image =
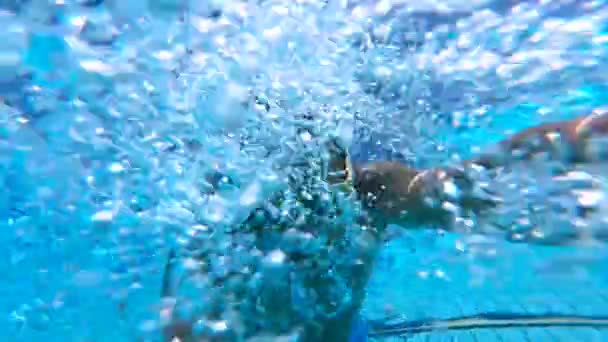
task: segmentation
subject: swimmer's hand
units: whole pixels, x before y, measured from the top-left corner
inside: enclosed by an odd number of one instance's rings
[[[352,169],[347,151],[336,139],[329,141],[326,146],[327,150],[327,181],[331,184],[344,184],[349,183],[352,179]]]

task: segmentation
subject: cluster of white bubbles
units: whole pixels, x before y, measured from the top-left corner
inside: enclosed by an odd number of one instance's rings
[[[365,225],[355,220],[358,207],[348,199],[333,197],[321,177],[321,147],[328,138],[339,137],[359,155],[383,150],[416,166],[434,165],[470,154],[491,136],[496,142],[514,122],[537,123],[550,114],[554,118],[582,114],[596,106],[593,86],[605,83],[608,36],[603,32],[608,12],[601,1],[557,1],[523,2],[508,8],[492,1],[438,0],[401,1],[296,0],[292,1],[84,0],[4,1],[0,6],[0,98],[0,176],[5,188],[0,197],[5,257],[2,265],[13,280],[34,285],[12,287],[9,293],[27,292],[8,303],[12,323],[6,332],[30,341],[45,335],[77,334],[92,338],[97,333],[154,338],[173,317],[194,322],[194,333],[204,337],[232,340],[265,336],[298,334],[313,323],[329,319],[347,305],[355,290],[343,275],[362,262]],[[591,221],[575,212],[580,205],[600,209],[604,181],[579,171],[564,175],[560,186],[577,197],[546,197],[554,182],[512,180],[524,171],[495,177],[507,204],[529,198],[535,207],[505,206],[501,226],[513,227],[514,240],[548,226],[604,224],[601,215]],[[178,250],[184,274],[179,290],[180,304],[158,302],[158,284],[169,250]],[[543,225],[532,213],[563,210]],[[159,306],[172,314],[158,318]]]

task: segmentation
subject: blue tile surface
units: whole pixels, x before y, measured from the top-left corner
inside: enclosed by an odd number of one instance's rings
[[[481,259],[459,251],[457,247],[458,235],[433,236],[428,232],[413,232],[403,239],[387,243],[381,256],[375,275],[370,283],[365,313],[379,318],[389,302],[392,310],[410,320],[434,318],[439,319],[452,318],[491,312],[502,312],[528,314],[558,313],[575,315],[608,316],[608,264],[604,266],[603,258],[608,252],[606,248],[592,249],[552,248],[510,244],[506,243],[498,244],[496,256]],[[608,329],[577,327],[552,327],[548,328],[535,328],[479,329],[459,331],[438,331],[413,335],[394,341],[508,341],[608,341]],[[385,278],[390,274],[390,282]]]

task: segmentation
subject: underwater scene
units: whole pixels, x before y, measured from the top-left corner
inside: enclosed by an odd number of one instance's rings
[[[0,163],[0,275],[0,341],[149,342],[244,341],[248,342],[497,341],[608,341],[608,3],[600,0],[0,0]]]

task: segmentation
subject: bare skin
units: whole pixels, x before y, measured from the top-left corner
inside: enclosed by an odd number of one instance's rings
[[[360,256],[361,263],[347,273],[352,291],[352,304],[331,320],[324,322],[321,327],[310,328],[314,333],[306,333],[309,329],[305,328],[305,341],[345,342],[349,340],[352,324],[365,299],[365,289],[374,268],[374,262],[384,240],[384,232],[388,224],[397,224],[405,227],[434,226],[446,228],[450,221],[451,213],[440,205],[431,205],[427,200],[435,195],[431,190],[450,178],[467,181],[463,174],[455,168],[438,168],[426,170],[418,170],[396,162],[378,162],[349,166],[346,153],[336,146],[330,146],[330,155],[328,182],[334,184],[344,182],[347,178],[351,178],[353,187],[369,214],[364,219],[372,229],[361,237],[366,246]],[[482,155],[464,162],[462,166],[478,165],[487,168],[496,168],[506,164],[508,160],[500,157],[522,149],[523,153],[518,159],[528,159],[539,153],[556,151],[560,144],[567,146],[568,156],[560,156],[572,163],[592,163],[595,157],[588,152],[589,138],[597,136],[605,136],[608,132],[608,115],[599,115],[595,113],[586,116],[564,121],[536,126],[522,131],[498,143],[499,153]],[[482,215],[486,209],[497,204],[465,195],[456,204],[466,210]],[[192,341],[191,324],[177,322],[166,329],[166,338],[179,337],[181,341]]]
[[[445,217],[440,209],[435,209],[425,203],[425,190],[444,180],[461,176],[456,169],[442,168],[423,170],[418,170],[396,162],[373,162],[352,167],[355,188],[363,200],[370,198],[369,205],[373,210],[377,210],[391,223],[400,223],[404,217],[409,221],[420,224],[444,224]],[[522,131],[498,143],[498,153],[484,154],[464,162],[462,166],[478,165],[489,169],[503,166],[509,162],[502,157],[521,149],[522,153],[519,159],[527,160],[542,152],[567,151],[568,155],[560,157],[573,164],[593,163],[596,157],[589,150],[589,138],[608,135],[608,114],[601,115],[598,113],[563,121],[535,126]],[[480,212],[491,203],[483,201],[476,201],[471,198],[465,198],[459,204],[469,210]],[[340,165],[338,161],[332,161],[333,166]]]

